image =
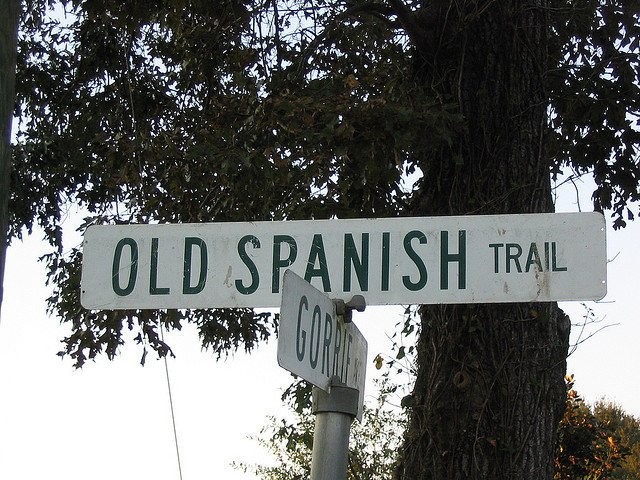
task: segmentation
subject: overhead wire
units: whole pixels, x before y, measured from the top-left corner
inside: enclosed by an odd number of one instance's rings
[[[181,465],[180,452],[178,438],[176,425],[174,408],[172,394],[170,378],[167,359],[167,355],[165,353],[164,357],[165,372],[166,376],[167,386],[170,408],[172,423],[177,462],[179,477],[180,480],[183,480],[182,468]],[[163,327],[161,323],[159,324],[161,339],[164,344],[164,338]]]

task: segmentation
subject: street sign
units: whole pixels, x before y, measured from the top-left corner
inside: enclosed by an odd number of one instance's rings
[[[367,305],[396,304],[520,302],[601,299],[606,293],[605,217],[598,213],[546,214],[436,217],[227,223],[91,226],[84,238],[81,295],[82,306],[93,309],[250,307],[276,307],[280,304],[283,272],[289,267],[317,288],[335,298],[346,300],[357,294],[365,296]]]
[[[361,418],[365,380],[367,356],[367,342],[361,333],[353,323],[345,323],[342,317],[337,315],[334,301],[289,269],[284,272],[278,339],[277,359],[280,366],[321,389],[329,392],[332,377],[336,376],[348,387],[358,389],[360,397],[358,418]]]

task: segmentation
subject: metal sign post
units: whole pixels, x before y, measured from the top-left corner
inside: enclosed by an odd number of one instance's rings
[[[313,402],[312,411],[316,415],[314,431],[311,472],[311,480],[343,480],[347,478],[348,456],[348,448],[351,423],[356,416],[359,408],[359,393],[357,389],[348,387],[341,383],[338,377],[332,379],[330,394],[316,387],[313,388]]]
[[[311,480],[346,480],[350,427],[354,417],[361,421],[365,382],[367,351],[367,342],[351,320],[352,310],[365,311],[365,299],[357,294],[348,302],[333,300],[290,270],[284,273],[278,342],[278,363],[284,368],[314,385],[312,411],[316,415],[312,455]]]

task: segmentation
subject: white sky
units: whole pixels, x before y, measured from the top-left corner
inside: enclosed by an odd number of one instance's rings
[[[0,479],[20,480],[39,478],[70,480],[128,478],[178,479],[178,474],[164,365],[149,354],[145,368],[139,365],[141,350],[130,344],[113,363],[102,357],[79,372],[72,368],[71,361],[58,359],[59,341],[68,331],[45,313],[44,269],[35,259],[46,250],[39,233],[9,248],[5,280],[5,295],[0,326]],[[289,385],[291,376],[276,365],[276,339],[250,355],[239,354],[218,363],[212,355],[201,351],[195,330],[187,327],[181,332],[171,333],[167,339],[177,356],[169,364],[184,479],[250,479],[250,475],[231,469],[231,461],[257,462],[266,459],[255,442],[245,437],[256,434],[266,422],[265,415],[282,413],[281,391]],[[608,258],[613,260],[608,267],[609,293],[602,302],[588,304],[605,323],[620,323],[604,330],[580,346],[569,359],[568,371],[576,375],[576,388],[589,402],[604,397],[619,403],[627,412],[640,416],[640,389],[636,368],[640,362],[638,308],[633,302],[638,298],[640,226],[632,222],[624,231],[608,232]],[[369,342],[368,377],[377,375],[371,364],[373,357],[390,346],[386,336],[401,317],[400,309],[388,308],[371,308],[354,319]],[[577,302],[562,304],[576,322],[585,309]],[[557,211],[576,211],[569,195]]]

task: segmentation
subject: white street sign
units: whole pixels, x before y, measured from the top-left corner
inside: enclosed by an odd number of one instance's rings
[[[93,309],[251,307],[277,307],[280,302],[283,273],[288,267],[331,297],[348,300],[355,294],[363,294],[368,305],[394,304],[521,302],[601,299],[606,293],[605,217],[598,213],[546,214],[293,221],[271,222],[92,226],[86,232],[84,241],[81,295],[82,306]]]
[[[332,377],[337,376],[344,385],[358,390],[360,396],[358,418],[361,419],[365,381],[367,354],[367,342],[361,333],[353,323],[344,323],[341,316],[337,316],[335,305],[329,297],[290,270],[284,272],[277,355],[278,363],[281,367],[295,374],[319,388],[329,392]]]

